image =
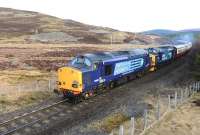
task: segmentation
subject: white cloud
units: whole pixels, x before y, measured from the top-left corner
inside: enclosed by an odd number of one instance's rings
[[[20,9],[40,12],[67,19],[71,19],[82,22],[95,25],[105,26],[127,31],[140,31],[158,28],[171,29],[175,29],[175,30],[191,28],[200,27],[200,17],[198,9],[200,4],[199,0],[0,0],[0,7],[8,7]]]

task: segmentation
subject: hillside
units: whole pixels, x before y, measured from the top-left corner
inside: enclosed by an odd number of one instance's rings
[[[128,42],[135,43],[144,44],[157,43],[161,43],[166,42],[166,40],[157,36],[138,34],[120,31],[109,28],[89,25],[78,22],[71,20],[65,20],[51,16],[35,12],[25,11],[6,8],[0,8],[0,43],[39,43],[37,42],[48,43],[100,43],[98,44],[105,43],[110,43],[111,37],[112,37],[114,43],[130,43]]]

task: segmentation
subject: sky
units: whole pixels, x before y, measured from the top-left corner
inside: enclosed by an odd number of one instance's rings
[[[66,19],[70,19],[88,24],[100,26],[109,27],[124,31],[138,32],[143,31],[154,29],[163,29],[180,30],[185,29],[200,28],[200,16],[199,12],[200,0],[0,0],[0,7],[6,7],[25,10],[40,12],[46,14],[52,15],[61,18]]]

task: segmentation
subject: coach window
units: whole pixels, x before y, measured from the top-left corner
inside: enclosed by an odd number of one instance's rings
[[[105,68],[105,76],[108,76],[112,74],[112,65],[106,65]]]

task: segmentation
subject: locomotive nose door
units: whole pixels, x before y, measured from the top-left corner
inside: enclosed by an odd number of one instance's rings
[[[102,70],[102,65],[99,61],[98,63],[94,63],[94,70],[95,74],[94,72],[95,76],[95,82],[99,84],[100,83],[101,83],[103,78],[101,77],[103,77]]]
[[[159,57],[155,54],[150,54],[150,60],[151,66],[150,67],[150,71],[155,71],[156,69],[157,61],[157,57]]]

